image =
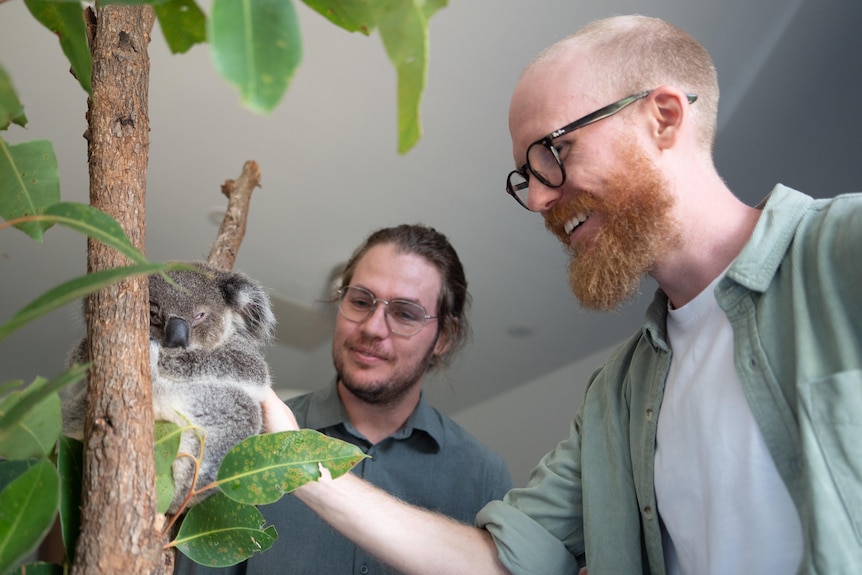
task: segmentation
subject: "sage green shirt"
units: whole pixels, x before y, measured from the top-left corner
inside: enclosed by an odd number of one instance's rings
[[[753,235],[714,291],[734,330],[734,361],[750,408],[801,518],[804,548],[798,573],[862,574],[862,193],[818,201],[779,184],[767,199]],[[574,574],[585,563],[591,575],[665,574],[659,515],[656,506],[653,468],[659,410],[672,355],[666,335],[667,298],[660,290],[647,312],[643,329],[615,350],[605,365],[592,376],[582,405],[573,422],[570,435],[538,463],[527,487],[510,491],[502,501],[491,502],[477,515],[477,523],[493,534],[502,560],[514,574]]]

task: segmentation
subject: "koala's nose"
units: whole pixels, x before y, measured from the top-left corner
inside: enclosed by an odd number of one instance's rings
[[[189,341],[189,325],[183,318],[171,317],[166,324],[164,346],[171,348],[181,347],[184,348],[188,347]]]

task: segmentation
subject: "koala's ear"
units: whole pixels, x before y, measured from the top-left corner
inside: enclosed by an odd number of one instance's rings
[[[219,280],[220,289],[228,306],[242,318],[245,329],[250,337],[266,342],[272,337],[276,324],[276,320],[269,295],[261,285],[239,272],[231,272],[223,275]]]

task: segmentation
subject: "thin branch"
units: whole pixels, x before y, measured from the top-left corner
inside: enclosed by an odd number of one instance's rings
[[[240,177],[236,180],[226,180],[221,188],[222,192],[228,199],[228,206],[219,230],[208,257],[208,262],[220,270],[229,271],[233,268],[240,246],[245,234],[249,207],[252,192],[256,187],[260,187],[261,172],[257,162],[250,160],[244,164]]]

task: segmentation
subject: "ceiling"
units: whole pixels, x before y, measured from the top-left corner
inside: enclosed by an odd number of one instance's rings
[[[862,116],[859,112],[862,3],[843,0],[586,0],[453,0],[432,18],[430,70],[422,107],[424,136],[406,156],[396,154],[395,76],[378,37],[346,33],[298,2],[304,49],[303,61],[280,107],[268,118],[241,109],[236,92],[215,74],[205,45],[180,56],[170,56],[158,29],[153,34],[149,109],[151,132],[147,208],[147,256],[152,260],[205,259],[218,228],[211,219],[225,204],[219,185],[239,175],[244,162],[252,158],[261,166],[263,187],[254,193],[246,236],[235,267],[260,280],[284,306],[316,309],[331,273],[369,232],[382,226],[421,222],[445,232],[462,256],[473,297],[473,340],[452,368],[426,385],[430,398],[444,411],[451,414],[510,390],[624,339],[638,324],[654,287],[645,281],[639,297],[616,315],[583,312],[566,288],[564,252],[544,230],[541,219],[519,208],[503,191],[504,177],[513,165],[507,129],[508,99],[520,70],[541,49],[592,19],[617,13],[638,12],[663,17],[687,29],[712,52],[723,87],[716,164],[733,191],[749,203],[757,203],[778,181],[820,197],[861,189]],[[56,40],[31,18],[21,1],[0,2],[0,60],[12,77],[30,121],[27,131],[16,129],[2,135],[13,143],[46,137],[53,141],[60,165],[63,200],[87,202],[85,95],[71,77]],[[0,232],[0,323],[48,288],[85,271],[85,239],[64,229],[53,229],[39,245],[12,229]],[[32,324],[0,343],[0,382],[59,374],[67,350],[84,331],[77,306],[68,306]],[[313,390],[331,383],[333,375],[328,339],[307,351],[290,345],[298,320],[283,315],[279,342],[267,354],[279,390]]]

